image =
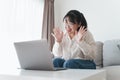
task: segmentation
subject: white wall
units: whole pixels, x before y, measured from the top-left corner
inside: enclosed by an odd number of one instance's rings
[[[86,19],[88,23],[89,30],[91,31],[94,36],[95,40],[102,41],[104,41],[110,39],[120,39],[120,9],[119,11],[120,5],[120,0],[55,0],[55,25],[61,27],[63,27],[63,23],[62,20],[64,16],[68,11],[72,9],[76,9],[82,12],[86,18]]]
[[[41,32],[42,20],[43,10],[44,0],[0,0],[0,72],[1,70],[5,71],[5,69],[16,68],[19,66],[18,61],[15,50],[14,45],[13,47],[13,42],[18,41],[31,40],[36,39],[40,39],[41,37]]]

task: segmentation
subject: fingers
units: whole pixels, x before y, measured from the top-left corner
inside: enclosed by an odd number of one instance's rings
[[[60,30],[59,27],[55,27],[53,30],[53,33],[50,34],[56,39],[60,39],[58,38],[63,36],[63,31]]]
[[[84,30],[84,26],[81,26],[79,30]]]
[[[86,30],[88,29],[84,27],[86,26],[81,26],[79,30]]]
[[[54,33],[51,33],[51,34],[55,39],[55,37]]]
[[[52,30],[57,32],[61,31],[59,27],[56,27]]]
[[[55,27],[53,30],[53,31],[55,35],[59,33],[63,33],[62,32],[59,27]]]
[[[79,30],[80,33],[83,33],[87,31],[87,27],[86,29],[85,26],[81,26]]]

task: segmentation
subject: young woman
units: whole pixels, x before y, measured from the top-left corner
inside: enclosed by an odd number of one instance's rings
[[[82,69],[96,69],[96,66],[94,62],[96,46],[95,41],[92,35],[89,31],[87,27],[87,22],[83,14],[80,12],[76,10],[72,10],[68,12],[63,19],[63,20],[65,24],[65,28],[66,32],[64,32],[58,28],[54,28],[53,32],[55,33],[53,35],[55,39],[55,43],[53,47],[53,53],[55,57],[53,61],[54,67],[63,67],[67,68]]]

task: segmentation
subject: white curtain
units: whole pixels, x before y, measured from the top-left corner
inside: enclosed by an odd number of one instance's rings
[[[0,0],[0,65],[0,69],[4,70],[6,67],[6,69],[11,68],[15,68],[19,67],[19,65],[15,49],[13,45],[13,42],[20,41],[33,40],[42,38],[41,37],[42,28],[43,10],[44,4],[44,0]]]

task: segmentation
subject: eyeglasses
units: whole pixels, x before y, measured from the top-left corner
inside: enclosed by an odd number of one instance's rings
[[[72,28],[74,25],[74,23],[65,23],[65,27],[66,27],[69,28],[67,27]]]

